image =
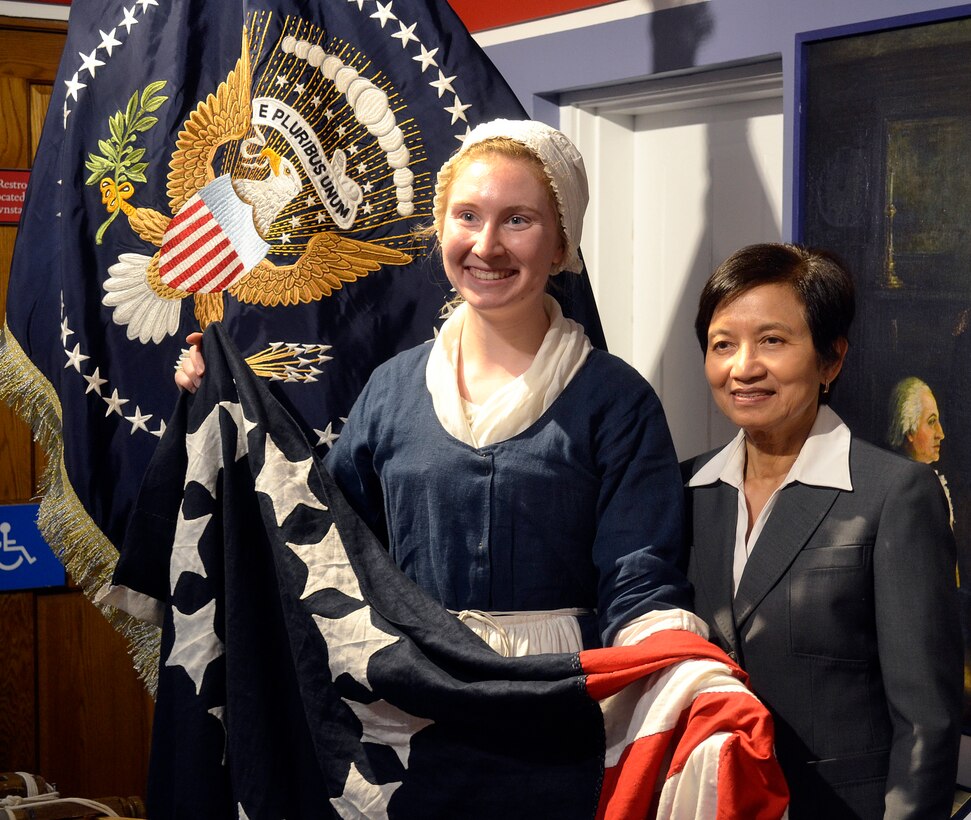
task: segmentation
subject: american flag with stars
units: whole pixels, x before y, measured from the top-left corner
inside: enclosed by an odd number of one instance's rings
[[[151,817],[344,818],[645,818],[780,818],[786,813],[787,790],[772,750],[772,719],[744,684],[745,676],[722,652],[692,632],[665,628],[635,646],[518,658],[502,658],[402,574],[380,543],[347,505],[295,422],[248,368],[218,323],[204,337],[207,375],[198,393],[182,400],[150,466],[114,577],[115,601],[164,625],[149,787]]]

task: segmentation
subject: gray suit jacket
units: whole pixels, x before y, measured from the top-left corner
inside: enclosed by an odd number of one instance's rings
[[[853,438],[849,457],[853,492],[796,484],[783,488],[747,563],[733,600],[732,568],[737,512],[737,490],[721,482],[688,489],[689,577],[695,588],[695,610],[711,626],[711,640],[731,654],[749,674],[752,687],[770,709],[775,720],[777,753],[791,789],[790,818],[948,818],[955,784],[962,692],[962,646],[955,593],[955,549],[943,492],[933,470]],[[683,464],[686,481],[718,451],[713,451]]]

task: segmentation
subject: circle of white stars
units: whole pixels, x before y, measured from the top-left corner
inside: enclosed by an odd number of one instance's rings
[[[128,422],[131,426],[130,434],[134,435],[137,430],[161,438],[165,430],[165,421],[160,419],[156,428],[150,428],[149,423],[155,415],[151,413],[144,413],[136,403],[133,413],[130,406],[131,400],[120,395],[117,388],[110,385],[109,380],[101,375],[101,367],[95,366],[92,372],[87,372],[90,365],[84,365],[91,357],[82,352],[80,342],[71,347],[68,339],[76,333],[71,328],[64,307],[62,293],[61,300],[61,324],[60,333],[66,359],[64,369],[74,369],[86,382],[85,394],[94,393],[106,404],[105,414],[106,418],[114,414]],[[111,392],[107,394],[110,386]]]
[[[100,41],[89,53],[79,52],[80,64],[70,79],[64,80],[66,88],[62,112],[63,117],[62,124],[65,130],[72,110],[70,100],[76,104],[80,102],[79,94],[89,85],[83,80],[89,80],[95,77],[98,68],[106,65],[106,61],[112,57],[116,49],[123,47],[133,27],[140,22],[135,11],[140,9],[140,15],[143,19],[150,7],[159,8],[158,0],[137,0],[128,8],[122,8],[122,19],[108,31],[99,29]]]
[[[407,51],[430,87],[435,90],[444,110],[450,117],[450,126],[459,125],[461,130],[454,136],[460,143],[471,129],[466,112],[473,107],[471,103],[466,103],[462,101],[456,88],[457,74],[449,75],[439,63],[441,48],[437,46],[430,48],[422,39],[423,34],[420,30],[417,22],[409,22],[398,17],[394,10],[394,0],[383,2],[379,0],[347,0],[369,19],[374,21],[391,39],[399,41],[402,49]],[[294,83],[289,90],[299,95],[306,90],[302,83]],[[285,78],[279,77],[275,80],[282,88],[287,82]],[[355,154],[355,145],[348,149],[349,155]],[[315,106],[319,104],[319,98],[314,98]]]

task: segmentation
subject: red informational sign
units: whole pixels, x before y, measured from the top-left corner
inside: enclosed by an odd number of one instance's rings
[[[480,0],[447,0],[471,33],[555,15],[596,6],[605,5],[615,0],[493,0],[487,3]]]
[[[0,169],[0,225],[15,225],[19,223],[30,172],[25,170]]]

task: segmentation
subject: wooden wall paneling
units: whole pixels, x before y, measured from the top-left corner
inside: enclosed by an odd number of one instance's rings
[[[33,770],[37,764],[37,731],[36,673],[34,649],[36,638],[34,599],[33,592],[0,594],[0,622],[4,634],[0,668],[0,771]]]
[[[0,17],[0,75],[19,77],[27,80],[44,81],[50,84],[54,81],[64,43],[65,24],[58,21],[47,21],[22,18]]]
[[[29,118],[28,85],[19,74],[9,74],[15,68],[21,70],[21,66],[11,65],[3,46],[9,46],[10,32],[0,32],[0,78],[0,122],[4,123],[0,131],[0,168],[27,168],[29,164]],[[36,483],[33,473],[34,460],[31,431],[15,413],[4,405],[0,413],[0,486],[0,503],[13,503],[27,501],[33,494]],[[10,266],[16,234],[16,227],[0,227],[0,313],[5,314],[6,295]]]
[[[31,164],[37,150],[43,125],[52,95],[52,86],[46,84],[31,84],[29,91],[29,135]]]
[[[0,592],[0,618],[4,631],[2,662],[0,666],[0,769],[39,773],[38,728],[41,707],[37,687],[37,649],[36,592]],[[52,58],[47,47],[40,50],[48,55],[37,63],[29,56],[23,59],[20,46],[37,47],[36,38],[21,30],[22,23],[15,23],[12,31],[2,28],[8,21],[0,20],[0,167],[28,168],[32,159],[29,87],[37,80],[52,84],[58,56]],[[0,503],[26,502],[35,495],[37,485],[36,460],[30,427],[4,404],[0,403]],[[10,267],[16,235],[15,226],[0,227],[0,315],[4,315]],[[64,34],[48,35],[59,53]]]
[[[0,75],[0,122],[4,123],[0,131],[0,167],[11,168],[28,168],[28,160],[27,123],[28,119],[27,86],[21,78]],[[0,49],[4,38],[0,37]]]
[[[38,699],[39,703],[38,752],[39,774],[56,784],[62,794],[88,797],[145,795],[152,706],[149,696],[133,671],[124,639],[110,627],[100,612],[85,598],[73,590],[37,594]]]
[[[31,167],[33,163],[33,159],[36,154],[45,118],[52,94],[52,86],[46,83],[31,83],[29,91],[29,138]],[[33,481],[32,496],[38,496],[40,492],[39,482],[47,463],[47,457],[43,448],[35,442],[32,449],[32,468],[31,472]],[[2,284],[2,290],[6,294],[6,284]]]
[[[0,403],[0,503],[22,503],[30,500],[36,492],[37,477],[34,472],[35,460],[31,429],[6,404]],[[10,266],[16,234],[15,227],[0,227],[0,315],[5,315],[6,296]]]
[[[132,667],[124,639],[113,630],[98,610],[76,589],[63,589],[0,594],[0,619],[5,635],[0,667],[0,769],[32,771],[57,784],[64,794],[87,797],[145,795],[152,703]],[[36,150],[63,45],[64,24],[0,17],[0,167],[28,168]],[[32,445],[28,427],[3,406],[0,410],[0,503],[28,501],[34,494],[44,455]],[[15,228],[0,228],[0,310],[4,309]]]

